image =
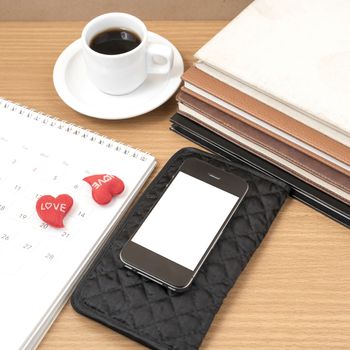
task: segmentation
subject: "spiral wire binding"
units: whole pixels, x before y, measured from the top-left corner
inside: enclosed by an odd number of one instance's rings
[[[18,104],[0,97],[0,107],[13,111],[25,117],[42,123],[43,124],[48,124],[52,127],[55,127],[68,133],[81,137],[90,141],[106,147],[110,149],[113,148],[118,152],[123,153],[128,156],[131,156],[145,162],[150,154],[141,150],[120,142],[112,138],[109,138],[91,130],[82,128],[77,125],[47,114],[31,109],[24,105]]]

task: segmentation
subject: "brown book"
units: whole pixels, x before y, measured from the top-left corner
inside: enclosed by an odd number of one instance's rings
[[[192,94],[230,115],[232,115],[250,125],[304,153],[313,158],[350,176],[350,148],[301,123],[290,117],[228,85],[214,78],[194,67],[187,70],[183,76],[187,93]],[[234,113],[235,108],[244,113]],[[248,114],[251,118],[247,119]]]
[[[305,181],[310,184],[322,190],[347,204],[350,204],[350,177],[293,148],[277,139],[226,113],[183,91],[176,96],[179,102],[179,112],[225,138],[246,148],[250,151],[280,167]]]

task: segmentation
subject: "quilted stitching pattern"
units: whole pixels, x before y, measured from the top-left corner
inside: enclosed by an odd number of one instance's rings
[[[140,200],[114,234],[109,244],[77,288],[72,299],[72,304],[76,310],[154,349],[198,349],[215,315],[227,294],[259,245],[288,194],[288,187],[239,163],[227,163],[203,152],[192,149],[183,149],[174,156],[144,193]],[[157,284],[150,281],[123,267],[119,255],[122,246],[137,228],[138,224],[164,191],[165,187],[182,162],[189,156],[207,160],[211,163],[246,179],[250,187],[247,196],[234,216],[230,221],[222,236],[208,257],[189,290],[180,294],[172,292]]]

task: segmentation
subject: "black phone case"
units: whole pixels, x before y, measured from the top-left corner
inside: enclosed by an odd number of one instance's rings
[[[239,161],[230,163],[210,154],[191,148],[185,148],[176,153],[168,162],[144,192],[134,207],[116,229],[109,242],[76,288],[71,300],[73,309],[153,349],[198,349],[224,299],[264,237],[277,214],[288,195],[289,187],[283,183],[260,173]],[[191,157],[201,159],[245,179],[249,185],[248,193],[226,227],[222,235],[199,271],[190,288],[182,293],[173,292],[125,268],[119,257],[120,251],[128,239],[137,229],[142,220],[162,194],[172,177],[178,170],[183,161]],[[174,220],[178,219],[175,211]]]

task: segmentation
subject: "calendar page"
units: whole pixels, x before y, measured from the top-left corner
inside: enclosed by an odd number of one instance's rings
[[[155,166],[154,157],[90,132],[49,117],[36,113],[0,99],[0,277],[1,281],[0,302],[0,349],[32,348],[41,338],[44,332],[65,302],[78,278],[106,239],[108,235]],[[74,200],[72,208],[65,218],[63,228],[55,228],[42,221],[36,211],[36,202],[42,195],[51,195],[55,197],[61,194],[69,194]],[[112,174],[123,180],[126,188],[121,195],[114,197],[108,205],[100,205],[93,200],[90,185],[82,179],[93,174]]]

